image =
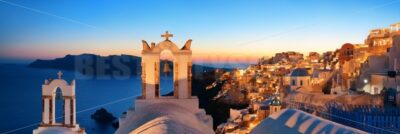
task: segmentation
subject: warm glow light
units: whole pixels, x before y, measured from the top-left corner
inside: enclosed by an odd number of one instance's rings
[[[242,69],[240,69],[239,72],[240,76],[244,76],[243,75],[245,71]]]
[[[247,129],[251,130],[255,128],[259,123],[259,121],[253,121],[253,122],[249,124],[249,128]]]

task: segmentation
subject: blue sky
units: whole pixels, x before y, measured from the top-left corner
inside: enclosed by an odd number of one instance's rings
[[[158,42],[163,40],[159,35],[168,30],[175,35],[172,39],[176,44],[181,45],[189,38],[193,39],[194,58],[217,57],[252,57],[269,56],[277,52],[293,50],[305,53],[311,51],[321,52],[337,48],[346,42],[353,43],[363,43],[370,29],[386,27],[393,23],[400,22],[400,0],[394,0],[262,0],[182,0],[178,1],[156,0],[138,1],[128,0],[22,0],[0,0],[0,59],[28,59],[61,57],[66,54],[94,53],[102,55],[122,54],[140,55],[141,45],[141,40],[145,39],[149,42]]]

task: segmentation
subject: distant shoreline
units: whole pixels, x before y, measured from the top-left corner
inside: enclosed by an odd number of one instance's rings
[[[73,71],[78,72],[84,75],[91,76],[101,76],[116,75],[126,76],[128,75],[133,76],[137,76],[141,74],[141,57],[128,55],[119,55],[101,56],[93,54],[83,54],[79,55],[67,55],[61,58],[57,58],[49,60],[44,60],[38,59],[26,65],[31,68],[50,69],[55,69]],[[250,64],[237,63],[239,64],[227,63],[201,63],[197,64],[192,64],[192,72],[194,75],[203,73],[205,71],[209,71],[217,69],[221,69],[227,71],[233,70],[235,68],[245,68]],[[160,61],[166,63],[173,68],[172,61]],[[166,64],[160,64],[161,68]]]

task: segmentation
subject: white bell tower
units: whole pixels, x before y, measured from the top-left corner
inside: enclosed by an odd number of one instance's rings
[[[173,42],[168,39],[174,35],[166,33],[160,36],[166,39],[157,44],[152,42],[150,47],[145,40],[142,41],[143,46],[141,63],[142,67],[142,96],[136,98],[134,107],[129,109],[128,111],[119,118],[119,122],[120,126],[116,133],[119,134],[142,132],[143,128],[146,130],[150,130],[157,126],[150,125],[146,125],[146,122],[151,122],[151,120],[165,119],[167,117],[172,120],[165,122],[160,120],[160,124],[170,124],[167,122],[176,122],[174,120],[179,120],[184,117],[185,121],[191,120],[200,123],[194,127],[198,127],[203,126],[205,131],[210,130],[212,131],[213,125],[213,120],[211,116],[206,114],[205,110],[199,108],[199,101],[197,97],[192,95],[192,67],[191,54],[192,56],[191,44],[192,40],[190,38],[182,48],[178,48]],[[173,96],[160,96],[160,54],[164,51],[170,51],[173,56]],[[183,128],[182,130],[177,130],[174,132],[181,132],[185,133]],[[175,114],[179,111],[183,114]],[[178,109],[185,109],[181,111]]]
[[[160,56],[161,52],[166,51],[170,51],[173,55],[173,87],[174,97],[180,99],[186,99],[191,98],[191,89],[192,65],[191,58],[192,52],[190,48],[192,40],[189,39],[180,50],[173,42],[168,39],[174,35],[168,33],[168,31],[164,34],[160,36],[165,38],[165,40],[157,44],[153,43],[149,46],[146,41],[142,41],[143,45],[142,56],[142,99],[149,99],[160,98],[160,75]]]
[[[63,74],[60,70],[57,74],[59,78],[55,79],[46,80],[42,86],[42,121],[39,127],[33,131],[34,134],[39,133],[43,133],[51,129],[52,131],[56,130],[60,130],[62,132],[68,132],[85,133],[84,129],[79,127],[79,126],[76,122],[76,111],[75,88],[75,79],[70,84],[61,78]],[[56,91],[59,87],[61,90],[63,102],[63,115],[56,115],[55,112],[56,107],[55,103]],[[56,118],[63,118],[63,122],[56,122]]]

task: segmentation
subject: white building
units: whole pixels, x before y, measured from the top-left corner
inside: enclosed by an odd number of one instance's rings
[[[361,84],[357,87],[360,89],[371,94],[379,94],[385,87],[386,89],[391,88],[396,89],[399,93],[400,89],[400,78],[399,74],[400,68],[400,64],[398,61],[400,58],[400,35],[396,35],[392,38],[393,45],[389,48],[389,52],[385,55],[377,56],[369,56],[367,60],[362,67],[361,74],[358,80]],[[393,72],[393,76],[389,76],[389,72]]]
[[[303,90],[301,89],[310,90],[307,88],[309,88],[311,80],[311,76],[308,71],[307,69],[303,68],[296,68],[288,75],[290,76],[285,76],[284,81],[284,85],[290,85],[291,90]]]

